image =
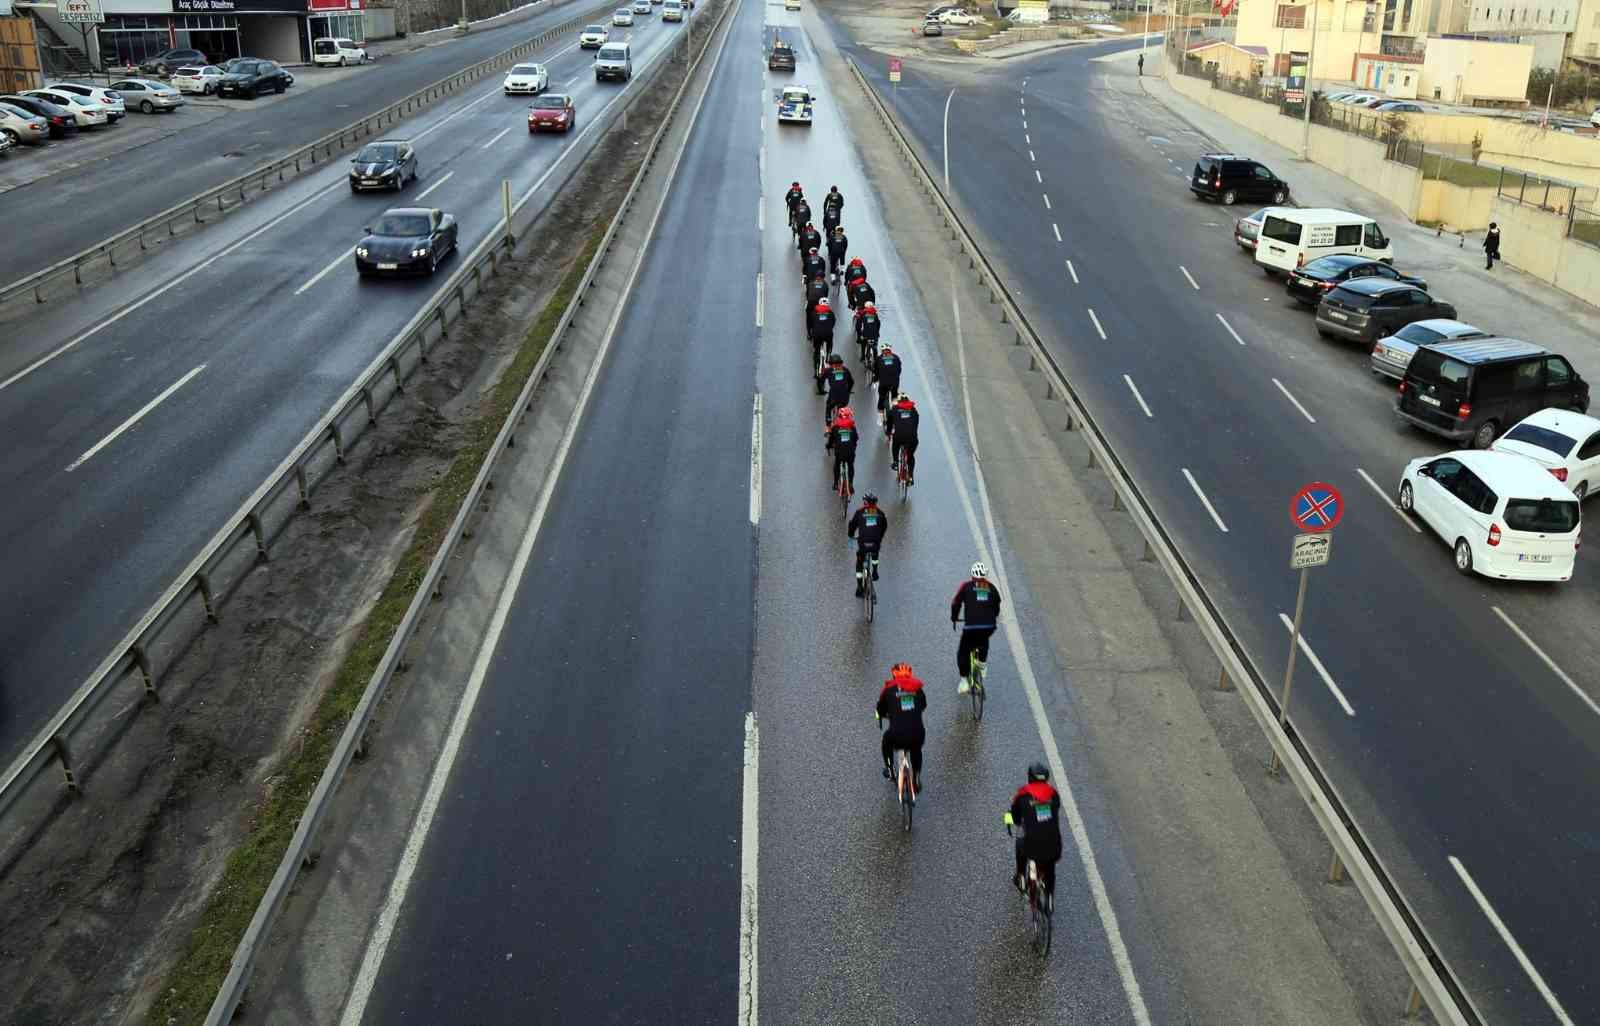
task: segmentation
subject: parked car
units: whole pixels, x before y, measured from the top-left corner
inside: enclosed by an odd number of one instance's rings
[[[8,139],[14,144],[36,144],[44,142],[50,135],[50,126],[47,119],[14,104],[0,102],[0,135]]]
[[[1528,458],[1543,467],[1567,488],[1580,503],[1600,486],[1600,419],[1565,410],[1545,409],[1532,414],[1491,444],[1491,451],[1509,452]]]
[[[506,96],[516,93],[527,94],[540,94],[548,87],[548,70],[543,64],[529,63],[514,65],[507,73],[503,82],[503,90]]]
[[[785,42],[779,40],[774,42],[773,46],[768,58],[768,65],[769,71],[781,70],[794,71],[796,67],[796,58],[795,51]]]
[[[1190,190],[1199,198],[1218,201],[1225,205],[1231,205],[1240,200],[1262,200],[1278,206],[1286,203],[1290,194],[1289,186],[1264,165],[1251,159],[1233,154],[1204,154],[1197,161],[1190,181]]]
[[[632,14],[630,9],[626,8],[621,8],[614,11],[612,18],[612,24],[615,26],[632,26],[634,23]]]
[[[1469,440],[1473,448],[1487,449],[1506,426],[1516,423],[1540,409],[1551,408],[1587,413],[1590,401],[1589,386],[1564,357],[1522,340],[1491,338],[1429,344],[1417,350],[1399,387],[1394,409],[1400,418],[1421,429],[1457,441]]]
[[[1463,340],[1490,337],[1489,333],[1469,324],[1455,320],[1443,319],[1430,319],[1410,323],[1393,334],[1380,338],[1374,344],[1370,359],[1370,367],[1374,374],[1402,380],[1412,358],[1419,347],[1437,342]]]
[[[1255,255],[1256,263],[1269,275],[1292,272],[1319,258],[1343,253],[1391,263],[1394,255],[1392,242],[1372,218],[1353,212],[1324,208],[1280,208],[1268,212],[1262,226]]]
[[[1326,338],[1335,338],[1362,343],[1370,347],[1379,338],[1390,335],[1411,322],[1435,318],[1456,319],[1456,309],[1452,304],[1435,298],[1422,289],[1403,282],[1368,277],[1345,282],[1323,296],[1317,308],[1316,325],[1318,333]]]
[[[19,145],[11,136],[4,134],[0,134],[0,156],[8,155],[11,151]]]
[[[581,32],[579,38],[580,49],[597,49],[608,40],[608,34],[606,28],[601,25],[588,25]]]
[[[540,97],[530,105],[528,116],[528,129],[530,134],[540,131],[553,131],[570,132],[575,128],[576,122],[575,104],[572,95],[551,93]]]
[[[980,20],[977,16],[965,10],[957,8],[955,9],[947,10],[935,16],[941,24],[963,26],[977,24]]]
[[[1302,305],[1311,308],[1317,307],[1324,295],[1345,282],[1369,277],[1405,283],[1426,291],[1427,280],[1402,274],[1385,262],[1348,254],[1336,254],[1315,259],[1287,274],[1285,284],[1287,294]]]
[[[98,104],[106,110],[109,122],[114,123],[124,117],[126,112],[123,98],[115,88],[104,87],[66,82],[47,83],[45,87],[49,91],[68,93],[81,99]]]
[[[413,144],[407,139],[387,139],[368,143],[352,158],[348,184],[353,193],[371,190],[401,190],[408,181],[415,181],[418,174],[418,163]]]
[[[921,29],[921,34],[926,37],[937,36],[943,36],[943,26],[941,22],[935,19],[928,19],[923,22]]]
[[[1236,220],[1233,233],[1235,242],[1241,249],[1252,253],[1256,250],[1263,223],[1266,217],[1281,208],[1266,207]]]
[[[456,249],[458,236],[457,222],[454,217],[437,208],[406,207],[387,210],[369,229],[353,251],[358,274],[364,277],[378,273],[435,272],[443,259]]]
[[[185,102],[180,92],[171,86],[152,79],[123,79],[112,83],[111,88],[118,92],[126,106],[130,106],[144,114],[152,114],[159,110],[174,111]]]
[[[1591,113],[1590,120],[1591,126],[1600,127],[1600,107],[1598,107]]]
[[[1455,567],[1461,573],[1516,580],[1567,581],[1573,573],[1581,526],[1580,503],[1569,490],[1537,464],[1522,456],[1503,452],[1460,451],[1412,460],[1405,469],[1398,488],[1398,505],[1404,512],[1413,513],[1453,549]]]
[[[346,37],[324,37],[312,41],[312,63],[318,65],[339,66],[366,63],[371,59],[362,44]]]
[[[138,67],[142,72],[167,78],[176,68],[188,66],[204,66],[210,62],[206,54],[198,49],[179,48],[167,50],[142,62]]]
[[[72,114],[79,128],[104,127],[110,124],[109,111],[103,106],[95,102],[73,94],[48,90],[29,90],[23,95],[47,101],[58,106]]]
[[[216,91],[224,73],[222,68],[214,65],[193,65],[178,68],[172,75],[172,79],[181,93],[188,94],[213,95]]]
[[[1424,108],[1416,103],[1408,101],[1386,101],[1372,106],[1374,110],[1380,113],[1424,113]]]
[[[273,61],[260,59],[240,59],[228,63],[218,85],[218,95],[225,97],[234,96],[255,99],[265,92],[282,93],[290,85],[285,71]]]
[[[78,122],[73,112],[59,105],[30,95],[10,94],[0,94],[0,103],[4,103],[45,119],[47,124],[50,138],[63,138],[78,133]]]

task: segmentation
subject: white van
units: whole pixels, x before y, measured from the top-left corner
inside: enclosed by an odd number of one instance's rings
[[[1292,271],[1317,258],[1335,254],[1352,254],[1389,263],[1393,261],[1392,243],[1373,219],[1352,212],[1321,208],[1311,209],[1276,209],[1265,217],[1257,242],[1254,258],[1268,274]]]
[[[338,37],[323,37],[313,41],[312,48],[313,64],[342,66],[364,63],[369,60],[368,54],[362,45],[348,38]]]

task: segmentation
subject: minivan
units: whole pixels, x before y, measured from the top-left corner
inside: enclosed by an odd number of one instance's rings
[[[1189,185],[1191,192],[1201,199],[1209,199],[1230,206],[1240,200],[1254,200],[1280,205],[1287,203],[1290,191],[1288,184],[1259,162],[1234,154],[1204,154],[1196,162]]]
[[[364,63],[369,60],[367,52],[362,45],[348,38],[340,37],[323,37],[315,40],[312,45],[313,64],[343,66]]]
[[[626,82],[632,78],[631,49],[628,43],[608,42],[601,47],[597,54],[594,66],[596,80],[619,79]]]
[[[1264,219],[1254,258],[1268,275],[1292,271],[1314,259],[1333,254],[1348,253],[1389,263],[1394,262],[1392,244],[1375,221],[1363,215],[1334,209],[1313,208],[1274,211]]]
[[[1435,343],[1418,348],[1400,384],[1394,408],[1399,417],[1417,427],[1456,441],[1469,440],[1474,448],[1487,449],[1502,430],[1538,410],[1551,407],[1586,413],[1589,406],[1589,386],[1565,358],[1529,342],[1504,337]]]

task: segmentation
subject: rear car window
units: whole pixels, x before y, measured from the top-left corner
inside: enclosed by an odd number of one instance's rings
[[[1521,442],[1543,448],[1563,458],[1570,452],[1576,443],[1576,439],[1551,429],[1527,423],[1523,423],[1516,426],[1504,436],[1508,440]]]
[[[1336,299],[1344,306],[1352,309],[1363,310],[1371,306],[1374,302],[1374,297],[1339,286],[1329,294],[1329,299]]]
[[[1269,215],[1265,219],[1261,233],[1265,237],[1272,240],[1290,245],[1299,245],[1301,236],[1301,224],[1287,219]]]
[[[1577,529],[1580,521],[1579,506],[1576,500],[1547,499],[1513,499],[1508,501],[1504,517],[1508,526],[1511,530],[1551,534],[1569,533]]]
[[[1449,385],[1455,388],[1464,390],[1469,383],[1471,372],[1468,366],[1456,360],[1448,358],[1433,350],[1423,349],[1418,352],[1410,365],[1410,374],[1422,380]]]
[[[1416,323],[1412,323],[1402,328],[1397,334],[1398,338],[1420,345],[1425,345],[1442,339],[1444,336],[1440,333]]]

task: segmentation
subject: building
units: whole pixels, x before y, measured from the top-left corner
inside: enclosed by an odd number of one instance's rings
[[[1534,67],[1557,69],[1572,52],[1572,37],[1581,23],[1580,0],[1471,0],[1467,31],[1476,38],[1529,44],[1535,47]]]
[[[1527,82],[1534,63],[1534,46],[1480,39],[1435,37],[1427,39],[1423,57],[1374,54],[1360,54],[1354,81],[1358,87],[1402,98],[1475,106],[1525,106]]]
[[[1575,25],[1568,45],[1567,56],[1581,70],[1593,73],[1600,70],[1600,0],[1581,0],[1575,19]]]
[[[1252,79],[1261,77],[1264,73],[1268,55],[1266,48],[1258,46],[1242,46],[1222,40],[1211,40],[1194,45],[1186,51],[1187,58],[1199,64],[1208,72],[1224,77]]]
[[[1266,74],[1277,78],[1288,77],[1293,54],[1310,54],[1313,65],[1309,71],[1313,80],[1348,81],[1354,75],[1356,54],[1378,49],[1382,37],[1377,27],[1377,5],[1363,0],[1318,0],[1306,3],[1281,3],[1274,0],[1243,0],[1239,3],[1235,42],[1241,46],[1263,48],[1268,55]],[[1315,15],[1315,44],[1313,48],[1313,10]]]

